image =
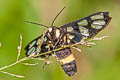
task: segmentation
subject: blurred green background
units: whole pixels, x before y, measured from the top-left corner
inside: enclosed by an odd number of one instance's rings
[[[108,26],[108,27],[98,34],[97,37],[103,36],[105,35],[109,35],[110,37],[105,39],[105,40],[100,41],[96,41],[96,45],[91,48],[87,48],[83,46],[79,47],[82,49],[82,54],[77,51],[73,50],[77,62],[78,70],[77,74],[72,77],[67,77],[61,67],[59,63],[54,59],[52,64],[47,66],[45,69],[42,69],[43,61],[27,61],[32,63],[37,62],[41,63],[40,64],[35,66],[27,66],[20,64],[19,64],[4,70],[11,73],[20,74],[25,76],[25,78],[23,79],[18,78],[14,77],[1,73],[0,74],[0,80],[116,80],[120,80],[120,27],[120,0],[0,0],[0,42],[2,42],[2,46],[0,49],[0,67],[10,64],[16,61],[17,51],[17,47],[19,44],[19,36],[21,32],[23,36],[23,43],[21,55],[20,59],[21,58],[25,57],[25,53],[24,49],[27,44],[34,39],[42,34],[45,29],[45,28],[32,24],[25,23],[22,21],[26,20],[40,23],[44,24],[48,26],[50,25],[53,19],[61,9],[65,6],[67,7],[61,15],[57,19],[55,23],[55,25],[59,27],[60,26],[67,23],[75,20],[89,15],[96,12],[103,11],[109,11],[110,15],[111,17],[112,15],[112,20]]]

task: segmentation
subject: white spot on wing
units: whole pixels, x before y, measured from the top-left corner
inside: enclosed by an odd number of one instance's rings
[[[38,39],[36,43],[38,46],[40,42],[40,39]]]
[[[80,26],[79,29],[82,35],[87,36],[89,36],[89,32],[87,28]]]
[[[91,27],[95,29],[101,29],[103,27],[100,25],[93,25],[92,23]]]
[[[36,41],[32,41],[34,42],[30,43],[29,48],[33,47],[36,43]]]
[[[91,17],[92,20],[99,19],[103,19],[104,18],[103,13],[102,13],[92,16]]]
[[[97,29],[101,29],[103,26],[104,25],[106,24],[104,20],[97,20],[99,21],[94,21],[91,25],[92,28]]]
[[[67,27],[67,32],[72,32],[73,30],[73,28],[71,27]]]
[[[99,21],[94,21],[93,24],[96,25],[105,25],[105,21],[103,20],[97,20]]]
[[[84,26],[88,25],[88,24],[87,20],[83,20],[79,22],[78,23],[79,26]]]

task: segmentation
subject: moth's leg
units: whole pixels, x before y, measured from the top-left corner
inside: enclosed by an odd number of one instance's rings
[[[43,67],[44,69],[46,65],[51,63],[53,62],[49,60],[49,56],[48,55],[44,58],[34,58],[32,59],[37,60],[44,61],[45,63],[44,65],[43,63]]]
[[[47,65],[52,63],[52,61],[51,61],[47,59],[46,60],[45,65],[44,63],[42,67],[45,68],[46,66]]]
[[[52,63],[53,62],[49,60],[49,56],[47,55],[45,59],[44,58],[45,64],[44,63],[42,67],[45,68],[46,66],[47,65]]]
[[[110,36],[103,36],[101,37],[96,38],[98,37],[96,37],[88,41],[93,41],[104,40],[102,39],[106,38]]]

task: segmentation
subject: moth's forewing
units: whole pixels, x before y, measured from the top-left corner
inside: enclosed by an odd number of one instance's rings
[[[110,17],[108,12],[97,12],[99,13],[95,13],[86,17],[80,19],[67,24],[66,24],[62,26],[61,27],[61,28],[70,33],[75,33],[73,32],[79,33],[84,36],[88,38],[90,38],[96,35],[97,34],[106,27],[109,23],[111,19],[111,17]]]
[[[65,45],[66,44],[74,44],[79,42],[83,40],[82,39],[86,38],[90,38],[96,35],[107,26],[111,19],[111,17],[109,17],[109,13],[107,12],[97,12],[99,13],[95,13],[86,17],[72,22],[64,25],[60,27],[62,31],[63,30],[68,34],[63,36],[68,37],[65,39],[66,41]],[[71,50],[69,49],[71,48],[66,48],[62,50],[56,52],[57,57],[60,59],[60,63],[62,64],[62,67],[67,75],[70,76],[74,75],[75,74],[77,70],[76,68],[76,64],[73,56],[71,57],[70,57],[72,54]]]
[[[70,48],[66,48],[58,51],[56,51],[56,55],[58,58],[60,62],[62,67],[67,75],[70,76],[74,75],[77,71],[77,69],[75,59]]]
[[[43,58],[47,56],[45,55],[52,55],[50,53],[46,54],[41,55],[43,54],[42,53],[49,51],[50,46],[49,48],[48,44],[49,46],[48,39],[45,35],[44,38],[42,34],[41,36],[35,39],[29,43],[25,49],[26,51],[26,56],[33,56],[39,54],[41,54],[40,58],[41,56]]]
[[[41,49],[41,44],[40,46],[41,43],[39,42],[43,39],[41,39],[42,35],[41,36],[35,39],[28,44],[25,49],[26,51],[26,56],[30,56],[35,55],[39,53],[40,53]]]

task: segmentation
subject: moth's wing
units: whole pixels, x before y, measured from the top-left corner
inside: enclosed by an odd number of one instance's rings
[[[41,53],[44,53],[50,51],[49,41],[50,41],[48,37],[45,35],[44,38],[42,34],[41,36],[40,36],[32,41],[27,45],[25,49],[26,51],[26,56],[33,56],[37,54],[41,54],[41,56],[39,56],[43,58],[46,57],[48,56],[46,55],[51,56],[51,53],[43,54]]]
[[[56,55],[60,62],[62,67],[67,75],[69,76],[73,76],[77,71],[77,69],[75,59],[70,48],[68,47],[69,48],[65,48],[58,51],[56,51]]]
[[[96,35],[97,34],[106,27],[109,23],[111,19],[111,17],[110,17],[108,12],[99,12],[95,13],[86,17],[80,19],[64,25],[60,27],[62,28],[60,29],[62,29],[72,34],[78,34],[76,35],[80,34],[81,36],[80,35],[80,39],[82,35],[83,36],[89,38],[90,38]]]
[[[26,51],[26,56],[30,56],[34,55],[39,54],[41,50],[41,46],[42,42],[41,43],[42,39],[42,34],[41,36],[35,39],[28,44],[25,49]]]

